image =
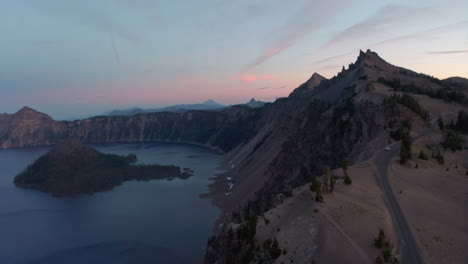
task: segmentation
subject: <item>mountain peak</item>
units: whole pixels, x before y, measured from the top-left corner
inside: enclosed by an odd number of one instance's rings
[[[215,101],[211,99],[208,99],[208,100],[202,103],[202,104],[207,105],[214,105],[219,106],[220,104]]]
[[[356,65],[368,64],[369,65],[375,65],[379,64],[383,62],[386,63],[376,52],[372,51],[369,49],[365,52],[361,50],[360,49],[359,55],[356,62]]]
[[[251,98],[249,102],[245,104],[243,104],[252,108],[256,108],[263,107],[265,104],[266,103],[262,101],[258,101],[254,98]]]
[[[31,108],[26,106],[25,106],[22,108],[13,115],[23,120],[31,120],[35,119],[36,120],[40,120],[44,121],[49,120],[47,121],[53,120],[51,117],[46,114],[42,113]]]
[[[326,79],[326,78],[319,74],[317,73],[315,71],[306,83],[308,87],[308,89],[312,89],[313,88],[319,84],[322,83],[320,82]]]
[[[19,111],[18,109],[17,113],[21,113],[32,112],[39,113],[39,112],[27,106],[22,107]]]

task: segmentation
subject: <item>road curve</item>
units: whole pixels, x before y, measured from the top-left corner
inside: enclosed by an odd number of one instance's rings
[[[399,153],[401,145],[400,142],[392,145],[390,151],[382,150],[377,153],[374,158],[373,161],[377,168],[378,180],[380,186],[384,194],[386,204],[389,210],[401,241],[401,258],[400,262],[403,264],[420,264],[424,263],[422,256],[411,230],[410,226],[405,217],[400,207],[396,197],[390,185],[388,177],[388,169],[393,157]]]

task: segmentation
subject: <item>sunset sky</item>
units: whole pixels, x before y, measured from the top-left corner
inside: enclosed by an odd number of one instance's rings
[[[79,118],[99,114],[112,109],[123,109],[135,106],[144,107],[156,107],[181,103],[198,103],[210,98],[224,104],[243,103],[252,98],[269,101],[286,95],[316,72],[330,78],[345,65],[355,61],[360,49],[371,49],[391,63],[441,78],[456,76],[468,77],[468,0],[377,1],[373,0],[242,0],[235,1],[215,0],[0,0],[0,112],[14,113],[25,104],[58,119]]]

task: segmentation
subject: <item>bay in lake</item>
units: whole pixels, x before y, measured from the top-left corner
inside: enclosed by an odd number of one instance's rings
[[[135,152],[140,163],[151,164],[174,165],[193,169],[194,175],[186,180],[176,180],[128,181],[110,191],[73,197],[57,198],[49,194],[30,189],[16,188],[13,183],[13,177],[40,156],[48,151],[51,147],[43,147],[0,150],[0,263],[172,263],[191,263],[202,258],[207,240],[212,232],[213,224],[220,212],[209,200],[200,198],[199,195],[208,192],[209,179],[222,172],[217,169],[221,164],[223,156],[206,148],[184,144],[156,142],[152,143],[132,143],[100,144],[91,146],[102,152],[123,155]]]

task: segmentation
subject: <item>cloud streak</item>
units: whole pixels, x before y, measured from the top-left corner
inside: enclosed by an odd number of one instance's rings
[[[450,50],[446,51],[435,51],[425,52],[428,54],[440,54],[438,55],[445,54],[455,54],[468,53],[468,50]]]
[[[348,0],[343,1],[333,0],[321,0],[317,1],[311,1],[303,7],[293,16],[278,30],[273,33],[277,36],[272,42],[265,46],[260,55],[247,65],[246,71],[250,70],[264,63],[270,59],[284,52],[297,44],[307,35],[322,28],[344,8],[349,4]],[[331,6],[335,6],[332,9]]]
[[[415,16],[415,14],[425,14],[432,10],[431,8],[420,8],[398,5],[390,4],[381,8],[370,17],[343,30],[332,38],[320,48],[323,49],[332,48],[344,43],[348,45],[354,40],[361,40],[365,36],[369,37],[370,36],[376,37],[380,35],[384,35],[389,31],[389,27],[397,23],[401,23]]]

